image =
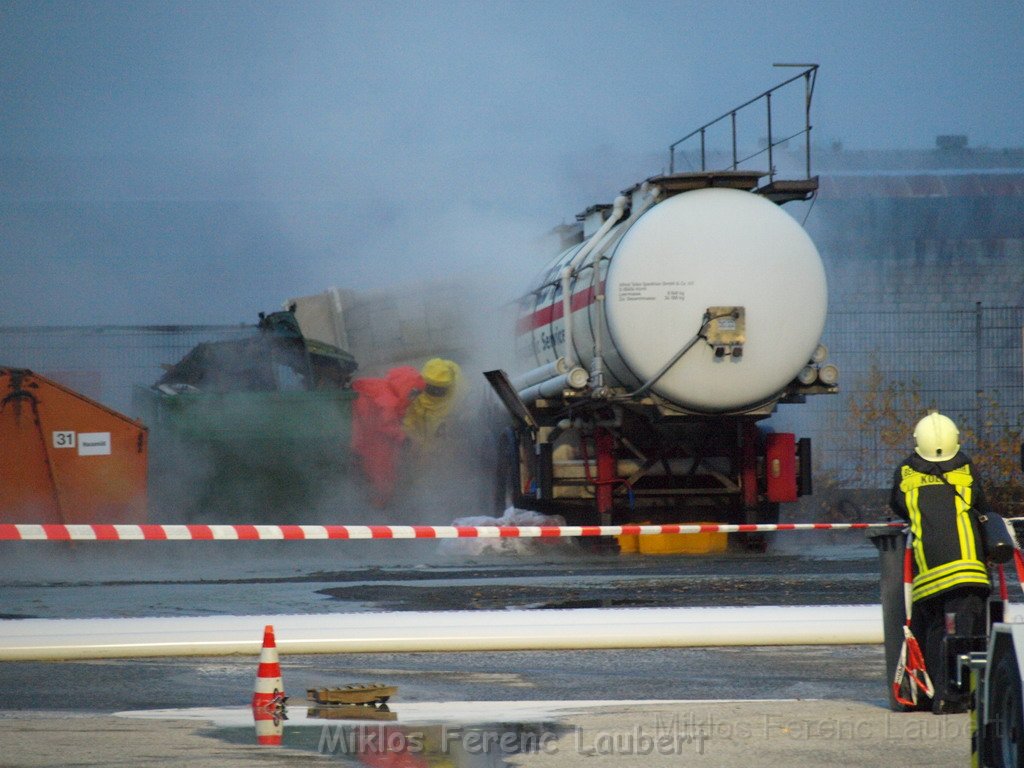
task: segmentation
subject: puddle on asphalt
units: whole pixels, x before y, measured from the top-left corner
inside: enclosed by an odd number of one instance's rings
[[[390,708],[385,704],[353,706],[321,706],[306,702],[280,708],[205,708],[150,710],[117,713],[124,717],[207,721],[210,725],[199,732],[228,743],[297,749],[358,764],[417,766],[452,764],[465,768],[505,766],[515,755],[555,751],[558,740],[570,727],[557,723],[556,714],[568,708],[549,705],[545,702],[501,702],[407,703]]]
[[[533,604],[523,607],[533,609],[570,609],[589,608],[660,607],[664,606],[664,601],[653,598],[625,598],[570,599]]]
[[[260,745],[269,751],[282,748],[309,753],[344,764],[412,768],[457,765],[461,768],[501,768],[522,763],[518,756],[533,754],[556,755],[568,736],[580,755],[641,754],[630,750],[651,748],[652,737],[639,725],[612,731],[599,731],[581,738],[579,715],[599,711],[612,712],[619,716],[637,707],[671,707],[676,714],[656,715],[655,732],[673,740],[669,747],[703,750],[704,741],[711,737],[712,721],[678,716],[678,706],[706,703],[710,700],[600,700],[409,702],[351,706],[325,706],[299,699],[290,706],[278,709],[238,707],[143,710],[116,713],[117,717],[194,721],[200,734],[240,746]],[[759,704],[778,703],[785,700],[761,699]],[[738,703],[734,700],[715,700],[714,704]]]
[[[516,755],[554,751],[561,735],[568,729],[553,722],[401,725],[394,722],[366,722],[308,718],[311,722],[298,726],[289,719],[278,724],[257,722],[255,734],[252,727],[223,727],[202,731],[207,735],[232,743],[249,744],[255,743],[313,752],[321,756],[368,764],[407,767],[456,764],[462,768],[480,768],[506,765]]]

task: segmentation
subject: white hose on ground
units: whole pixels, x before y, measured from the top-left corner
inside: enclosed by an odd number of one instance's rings
[[[390,652],[439,652],[840,644],[878,644],[884,642],[880,605],[850,606],[778,606],[470,611],[80,619],[29,619],[0,621],[0,660],[44,660],[176,656],[259,655],[265,625],[274,625],[278,651],[283,654]]]

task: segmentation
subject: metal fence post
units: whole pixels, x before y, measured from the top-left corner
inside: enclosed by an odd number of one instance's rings
[[[983,392],[983,373],[982,369],[983,361],[983,343],[982,304],[979,300],[976,304],[975,317],[975,429],[976,441],[983,437],[982,432],[983,420],[982,416],[983,406],[982,400]]]

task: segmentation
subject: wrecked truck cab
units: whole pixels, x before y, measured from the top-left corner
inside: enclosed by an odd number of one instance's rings
[[[358,364],[348,351],[304,337],[291,310],[261,316],[251,335],[240,339],[199,344],[178,361],[165,367],[165,373],[152,386],[135,388],[135,409],[151,430],[150,474],[151,518],[162,522],[245,521],[276,523],[313,519],[317,509],[336,502],[348,478],[352,402],[356,396],[349,386]]]

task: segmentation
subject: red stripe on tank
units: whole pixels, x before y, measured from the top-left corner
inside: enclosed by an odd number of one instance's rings
[[[520,318],[517,323],[517,334],[527,333],[561,319],[564,314],[562,301],[560,299],[550,304]],[[592,285],[585,289],[573,294],[570,301],[570,312],[577,312],[595,303],[598,293]],[[603,294],[604,288],[603,281],[598,288]]]

